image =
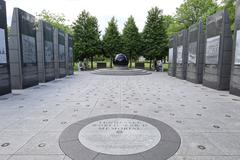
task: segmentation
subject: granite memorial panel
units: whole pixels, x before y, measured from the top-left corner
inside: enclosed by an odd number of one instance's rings
[[[62,31],[58,29],[55,29],[54,32],[54,55],[55,71],[55,78],[62,78],[66,76],[66,61],[65,44],[65,33]]]
[[[169,43],[169,48],[168,59],[169,67],[168,71],[168,75],[171,76],[175,77],[176,75],[176,65],[177,51],[176,36],[174,36],[170,38]]]
[[[68,75],[72,75],[74,74],[73,65],[73,40],[72,36],[71,36],[68,34],[66,34],[65,39],[65,46],[66,52],[65,50],[66,56],[66,74]]]
[[[188,57],[187,76],[187,80],[191,82],[199,84],[202,83],[203,71],[203,63],[205,44],[205,37],[202,27],[202,22],[197,23],[189,27],[188,34]]]
[[[233,54],[231,78],[230,89],[230,93],[236,95],[240,96],[240,1],[238,0],[236,4],[236,9],[235,26],[234,40],[233,51],[234,54]]]
[[[230,78],[232,58],[232,36],[230,28],[230,23],[228,14],[226,10],[223,10],[207,18],[206,27],[206,47],[204,60],[205,62],[204,66],[203,79],[203,85],[214,89],[223,90],[228,90],[230,85]]]
[[[38,62],[38,68],[39,82],[43,83],[54,80],[55,79],[54,68],[54,63],[53,36],[53,32],[54,30],[52,26],[46,22],[42,21],[39,21],[39,23],[37,33],[37,44]]]
[[[188,55],[188,31],[186,30],[182,30],[182,31],[178,33],[177,38],[177,52],[176,69],[176,77],[185,80],[186,78],[187,67]]]
[[[1,0],[0,1],[0,95],[3,95],[11,92],[10,74],[9,61],[8,42],[7,28],[6,11],[6,5],[5,1]]]
[[[62,78],[66,76],[66,60],[65,45],[65,33],[63,31],[59,30],[58,35],[58,42],[59,46],[58,44],[59,50],[59,74],[60,78]]]
[[[36,41],[36,37],[35,18],[34,16],[18,8],[14,8],[11,29],[9,39],[9,45],[11,77],[11,81],[12,89],[22,89],[38,85],[39,82],[38,77],[37,54]]]
[[[59,52],[58,54],[59,50],[59,47],[58,40],[59,42],[58,38],[59,36],[58,31],[59,33],[58,29],[55,29],[54,32],[54,62],[55,74],[55,78],[60,78],[60,74],[59,65],[60,64],[59,61]]]

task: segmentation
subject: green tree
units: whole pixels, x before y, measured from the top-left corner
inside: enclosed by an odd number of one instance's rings
[[[149,59],[150,61],[150,68],[151,66],[151,61],[155,58],[159,58],[161,59],[165,57],[167,53],[166,52],[168,45],[167,31],[166,30],[164,21],[164,17],[161,10],[157,7],[153,8],[148,12],[147,20],[143,30],[143,37],[144,49],[145,57]]]
[[[236,6],[236,0],[222,0],[221,5],[222,3],[222,7],[219,8],[221,9],[226,8],[228,11],[230,19],[231,27],[232,31],[234,31],[234,22],[235,18]]]
[[[58,14],[52,13],[46,10],[43,10],[41,13],[36,15],[37,17],[37,19],[46,21],[47,22],[53,26],[54,27],[62,30],[66,32],[67,33],[72,33],[72,29],[71,26],[67,25],[66,26],[67,19],[66,19],[64,14]]]
[[[168,26],[167,30],[168,34],[169,37],[184,29],[186,29],[192,25],[202,20],[204,24],[205,23],[208,16],[213,14],[217,11],[219,10],[219,6],[217,2],[217,0],[184,0],[183,5],[182,3],[178,9],[177,7],[176,14],[172,17],[165,17],[166,23]]]
[[[187,28],[201,20],[204,22],[206,21],[207,16],[214,14],[218,9],[218,5],[216,1],[214,0],[184,0],[184,3],[178,8],[177,8],[175,17],[176,17],[177,22],[178,22],[184,26],[184,28]]]
[[[175,17],[173,16],[168,15],[164,15],[164,20],[165,26],[167,29],[167,33],[168,37],[170,37],[175,34],[181,30],[185,28],[185,26],[177,22]]]
[[[122,38],[124,54],[125,52],[128,56],[130,60],[130,67],[132,67],[132,58],[136,58],[137,54],[139,50],[140,40],[140,35],[138,31],[138,29],[136,25],[133,17],[131,16],[130,16],[125,24],[123,31]]]
[[[100,33],[98,27],[98,22],[96,18],[96,17],[90,15],[90,13],[83,10],[81,13],[73,24],[73,31],[74,49],[75,61],[81,61],[85,58],[90,58],[91,60],[91,67],[93,70],[93,59],[96,54],[100,52],[100,44],[101,46],[100,39]]]
[[[106,28],[105,33],[103,36],[103,47],[107,57],[110,57],[111,62],[110,63],[110,67],[112,67],[112,64],[113,56],[121,51],[121,39],[120,34],[118,30],[117,22],[114,17],[108,23],[108,27]]]

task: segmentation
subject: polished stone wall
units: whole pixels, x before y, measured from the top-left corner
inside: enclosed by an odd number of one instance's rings
[[[187,67],[188,55],[188,32],[187,30],[183,30],[177,34],[177,49],[176,70],[176,77],[185,80],[186,78]]]
[[[202,22],[197,23],[189,27],[188,32],[188,57],[187,76],[187,80],[191,82],[199,84],[202,83],[203,71],[203,63],[205,44],[205,36],[203,31]]]
[[[39,23],[37,33],[37,44],[38,62],[38,68],[39,82],[43,83],[54,80],[55,79],[54,68],[54,55],[53,36],[53,32],[54,30],[52,26],[46,22],[42,21],[39,21]]]
[[[39,80],[38,79],[37,53],[36,37],[35,18],[35,17],[22,10],[18,8],[15,8],[13,12],[12,22],[10,35],[9,36],[9,45],[10,61],[11,77],[11,81],[12,89],[22,89],[38,85]]]
[[[174,36],[170,38],[169,43],[169,49],[168,60],[169,66],[168,71],[168,75],[171,76],[175,77],[176,75],[176,66],[177,50],[177,43],[176,45],[177,41],[176,41],[177,39],[176,38],[178,37]]]
[[[232,58],[232,36],[230,28],[230,23],[228,14],[226,10],[223,10],[207,18],[206,31],[206,43],[205,58],[205,62],[203,76],[203,85],[212,88],[220,90],[227,90],[229,89],[230,79],[231,68]]]
[[[11,92],[10,73],[9,62],[9,58],[8,41],[7,22],[6,17],[6,6],[5,1],[1,0],[0,1],[0,95],[3,95]]]
[[[230,93],[240,96],[240,1],[238,0],[236,5],[236,9],[235,26],[234,38],[233,53],[232,67],[231,78]]]

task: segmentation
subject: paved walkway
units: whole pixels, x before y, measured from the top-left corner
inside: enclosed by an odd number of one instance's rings
[[[108,114],[134,114],[157,119],[169,125],[177,131],[181,137],[182,143],[179,150],[170,160],[240,160],[240,98],[229,94],[228,92],[214,90],[198,85],[167,76],[165,73],[156,73],[146,76],[120,77],[95,75],[88,72],[81,72],[80,74],[20,91],[14,91],[12,94],[0,97],[0,160],[71,160],[65,156],[59,147],[59,137],[63,130],[71,124],[83,119],[94,116]]]

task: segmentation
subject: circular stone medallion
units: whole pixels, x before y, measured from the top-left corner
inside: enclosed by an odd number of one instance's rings
[[[113,119],[106,119],[94,122],[86,126],[80,131],[79,136],[79,141],[86,147],[94,151],[101,153],[115,155],[124,155],[135,154],[146,151],[152,148],[158,144],[161,138],[161,135],[158,129],[152,125],[143,121],[133,119],[121,118],[115,118]]]
[[[155,160],[157,159],[166,160],[175,154],[179,148],[181,143],[181,138],[175,130],[163,122],[150,118],[136,115],[120,114],[113,114],[111,115],[103,115],[82,120],[71,125],[64,130],[60,136],[59,143],[61,150],[69,157],[74,160],[84,159],[85,160],[148,160]]]

